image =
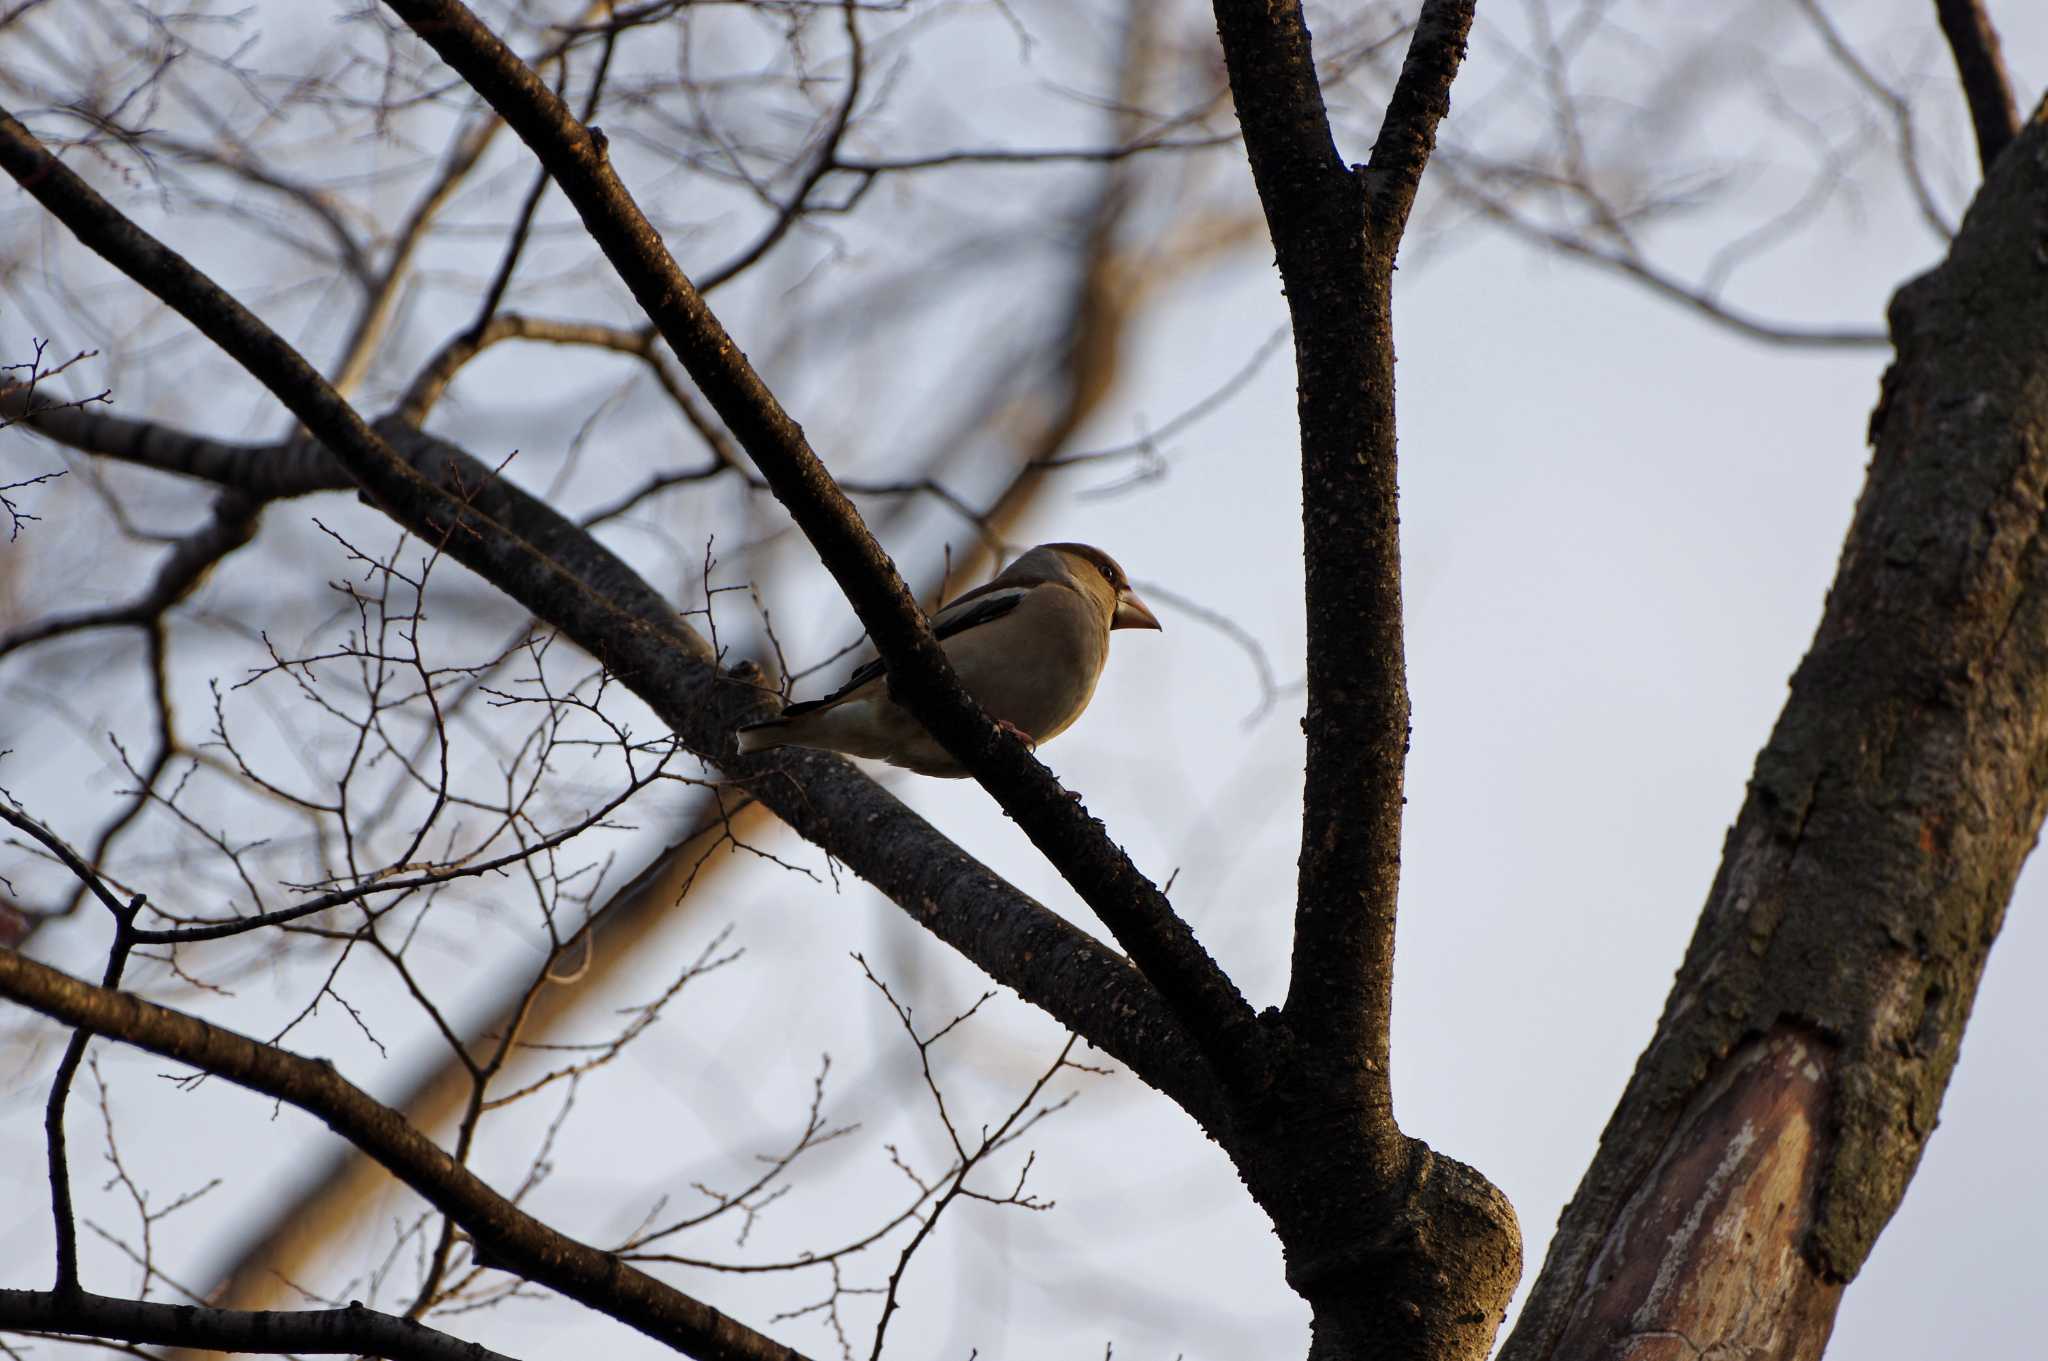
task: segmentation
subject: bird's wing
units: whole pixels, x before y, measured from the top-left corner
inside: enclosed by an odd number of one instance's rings
[[[1028,586],[1000,585],[993,581],[957,598],[939,611],[932,621],[934,636],[941,641],[1004,616],[1014,610],[1032,588]],[[864,663],[853,671],[845,683],[832,693],[818,699],[790,705],[783,712],[783,717],[797,717],[839,702],[860,688],[884,675],[886,668],[879,657]]]

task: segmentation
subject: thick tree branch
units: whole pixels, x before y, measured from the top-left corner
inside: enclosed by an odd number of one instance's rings
[[[1392,975],[1408,715],[1403,649],[1391,301],[1395,255],[1471,23],[1472,3],[1425,2],[1369,169],[1347,169],[1335,148],[1300,7],[1284,0],[1216,0],[1217,21],[1246,148],[1285,288],[1295,344],[1302,467],[1307,645],[1306,776],[1293,961],[1287,1002],[1272,1031],[1281,1061],[1270,1098],[1248,1112],[1237,1162],[1286,1246],[1289,1282],[1313,1309],[1312,1361],[1359,1357],[1482,1358],[1520,1272],[1520,1236],[1511,1205],[1482,1175],[1403,1135],[1393,1115],[1389,1066]]]
[[[800,1355],[701,1302],[535,1219],[497,1193],[390,1109],[347,1082],[328,1062],[307,1059],[129,994],[94,986],[8,950],[0,950],[0,995],[66,1024],[167,1057],[304,1110],[371,1156],[470,1235],[482,1260],[557,1291],[693,1356],[720,1361],[803,1361]]]
[[[258,499],[284,498],[321,491],[353,489],[355,482],[318,442],[300,437],[274,444],[245,444],[209,438],[161,425],[75,407],[51,407],[23,417],[24,423],[44,437],[83,452],[211,482]],[[0,393],[0,422],[22,415],[23,389]]]
[[[0,111],[0,163],[87,243],[190,320],[272,390],[399,523],[448,552],[576,641],[644,699],[696,752],[730,752],[734,724],[760,709],[761,692],[751,674],[721,675],[712,667],[710,649],[642,579],[583,530],[454,446],[389,418],[372,428],[291,348],[187,262],[137,228],[56,160],[16,121]],[[780,754],[746,763],[756,794],[804,837],[833,854],[996,979],[1126,1064],[1214,1131],[1228,1126],[1212,1072],[1146,979],[1098,942],[1004,882],[842,760],[809,754]]]
[[[2018,133],[2021,121],[1997,33],[1981,0],[1935,0],[1940,25],[1951,51],[1971,117],[1982,168],[1988,173],[1992,164]]]
[[[1162,992],[1202,1049],[1235,1081],[1254,1085],[1261,1070],[1251,1009],[1159,892],[1039,762],[986,718],[955,678],[906,584],[806,440],[677,264],[610,166],[603,135],[583,126],[551,89],[464,6],[454,0],[387,0],[396,12],[502,115],[547,167],[623,280],[818,552],[891,668],[892,686],[935,736],[977,776],[1110,929],[1144,975]]]
[[[514,1361],[510,1357],[406,1319],[354,1305],[342,1309],[293,1311],[247,1311],[158,1303],[79,1292],[46,1292],[0,1289],[0,1330],[60,1334],[236,1353],[369,1355],[397,1361]]]
[[[1424,6],[1369,169],[1347,170],[1335,148],[1315,71],[1308,31],[1298,5],[1218,0],[1218,24],[1251,165],[1284,281],[1295,336],[1303,471],[1308,650],[1307,768],[1294,963],[1285,1015],[1296,1032],[1346,1059],[1350,1098],[1374,1114],[1382,1138],[1394,1138],[1388,1070],[1391,980],[1408,716],[1402,633],[1390,280],[1400,238],[1464,44],[1473,5],[1432,0]]]

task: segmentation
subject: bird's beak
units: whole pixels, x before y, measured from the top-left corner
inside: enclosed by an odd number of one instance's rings
[[[1118,593],[1110,627],[1114,629],[1127,628],[1141,628],[1160,630],[1162,626],[1156,617],[1128,586]]]

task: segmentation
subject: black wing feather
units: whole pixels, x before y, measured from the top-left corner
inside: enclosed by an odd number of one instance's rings
[[[1001,587],[991,591],[985,586],[962,596],[947,606],[934,626],[934,637],[942,641],[966,630],[1002,617],[1015,609],[1027,593],[1023,590]],[[857,689],[884,674],[885,666],[879,657],[858,666],[837,690],[821,698],[789,705],[783,712],[783,717],[796,717],[836,703]]]

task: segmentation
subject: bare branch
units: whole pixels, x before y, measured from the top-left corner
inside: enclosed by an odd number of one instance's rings
[[[1550,226],[1521,212],[1504,198],[1487,192],[1483,183],[1485,167],[1472,174],[1460,173],[1456,166],[1447,166],[1443,182],[1450,192],[1511,234],[1644,285],[1654,293],[1695,312],[1731,332],[1748,339],[1794,347],[1832,349],[1869,349],[1889,346],[1889,338],[1881,328],[1795,326],[1754,314],[1726,300],[1717,288],[1687,282],[1650,261],[1625,238],[1613,245],[1604,245],[1587,234]]]
[[[71,1086],[84,1057],[90,1035],[81,1027],[70,1037],[54,1073],[45,1105],[45,1134],[56,1252],[55,1283],[58,1294],[75,1293],[79,1287],[75,1222],[68,1165],[65,1113]],[[134,945],[133,922],[143,903],[140,897],[124,904],[72,848],[49,829],[6,800],[0,802],[0,819],[20,828],[48,848],[107,907],[115,922],[115,935],[109,947],[102,986],[111,989],[118,985]]]
[[[510,1357],[409,1320],[371,1310],[356,1302],[343,1309],[319,1311],[245,1311],[124,1299],[77,1291],[41,1292],[0,1288],[0,1330],[109,1338],[138,1343],[191,1347],[240,1353],[371,1355],[397,1361],[514,1361]]]
[[[847,73],[844,92],[821,136],[811,164],[765,230],[729,262],[703,275],[699,291],[707,293],[721,286],[763,259],[790,231],[806,211],[818,186],[838,165],[838,155],[860,100],[867,59],[858,23],[859,6],[852,0],[843,0],[843,20],[847,43]]]
[[[276,394],[395,518],[573,637],[646,700],[695,751],[730,751],[733,725],[759,710],[762,692],[752,670],[724,676],[713,670],[711,648],[629,567],[558,513],[446,441],[388,419],[371,428],[298,354],[202,273],[129,221],[50,154],[13,118],[0,112],[0,163],[85,242],[174,306]],[[1223,1119],[1213,1073],[1146,978],[1085,933],[1009,886],[842,760],[808,753],[781,754],[753,760],[755,793],[804,836],[855,870],[989,973],[1125,1063],[1214,1129]],[[1095,825],[1053,784],[1060,819],[1078,818],[1089,845],[1103,840]],[[1235,1009],[1207,1013],[1211,1025],[1249,1025],[1241,999]],[[990,725],[985,737],[1044,772],[1014,741]]]
[[[461,368],[486,348],[509,339],[589,346],[632,355],[658,365],[655,334],[648,328],[632,330],[597,323],[536,317],[516,313],[495,311],[481,326],[470,326],[447,341],[417,373],[393,415],[410,425],[421,425]]]
[[[1981,0],[1936,0],[1937,14],[1954,59],[1975,132],[1981,165],[1986,171],[2018,133],[2021,121],[1996,30]]]
[[[261,504],[241,492],[228,490],[216,499],[211,518],[197,529],[177,540],[165,557],[150,588],[133,601],[104,609],[48,616],[12,633],[0,635],[0,656],[32,643],[82,631],[112,627],[147,627],[160,620],[166,611],[190,594],[216,565],[254,537]]]
[[[1253,1132],[1233,1154],[1288,1250],[1290,1283],[1315,1313],[1314,1355],[1484,1355],[1520,1272],[1520,1232],[1506,1198],[1483,1177],[1405,1136],[1395,1121],[1389,1069],[1393,966],[1409,709],[1405,672],[1396,445],[1392,281],[1397,251],[1471,25],[1472,0],[1425,0],[1369,167],[1348,170],[1336,151],[1301,7],[1273,0],[1215,0],[1218,25],[1250,162],[1278,262],[1295,341],[1302,477],[1307,645],[1306,763],[1292,962],[1286,1001],[1272,1028],[1275,1109],[1306,1101],[1327,1114],[1345,1171],[1305,1176],[1298,1155]],[[1328,1233],[1337,1224],[1407,1224],[1402,1248]]]
[[[543,1284],[704,1361],[802,1361],[799,1354],[605,1253],[557,1232],[500,1196],[402,1118],[341,1077],[332,1065],[296,1055],[129,994],[98,988],[6,949],[0,952],[0,994],[67,1024],[159,1054],[307,1111],[364,1151],[465,1230],[484,1259]]]
[[[503,123],[495,117],[486,114],[455,139],[442,166],[414,206],[392,244],[382,271],[367,283],[365,296],[336,366],[334,388],[343,394],[350,392],[366,377],[396,308],[401,288],[435,218],[481,159]]]
[[[454,0],[387,0],[396,12],[501,113],[548,167],[621,277],[799,524],[889,663],[892,687],[954,756],[960,757],[1109,927],[1210,1057],[1249,1082],[1259,1069],[1252,1011],[1165,899],[1022,744],[988,720],[957,680],[907,586],[789,416],[681,270],[612,169],[602,133],[581,126],[558,97],[464,6]]]
[[[1404,229],[1425,167],[1435,146],[1437,124],[1450,112],[1450,88],[1465,54],[1467,37],[1473,20],[1475,0],[1424,0],[1399,77],[1389,100],[1364,178],[1375,230],[1390,241],[1397,241]]]
[[[1300,7],[1219,0],[1215,9],[1245,142],[1286,291],[1296,348],[1303,469],[1308,651],[1307,775],[1293,973],[1286,1009],[1294,1023],[1344,1060],[1375,1139],[1395,1139],[1386,1069],[1408,705],[1404,669],[1395,441],[1391,285],[1394,260],[1472,20],[1471,0],[1426,0],[1368,168],[1353,173],[1337,153]]]
[[[1938,239],[1947,240],[1956,229],[1936,199],[1920,161],[1918,128],[1912,102],[1876,74],[1854,50],[1826,12],[1821,0],[1795,0],[1814,28],[1827,51],[1858,85],[1890,113],[1899,160],[1909,189],[1925,223]]]
[[[345,470],[318,443],[301,437],[273,444],[244,444],[208,438],[153,422],[137,421],[101,412],[64,407],[38,410],[24,421],[39,434],[82,452],[213,482],[257,498],[270,499],[354,487]],[[0,393],[0,420],[18,411],[15,394]]]

